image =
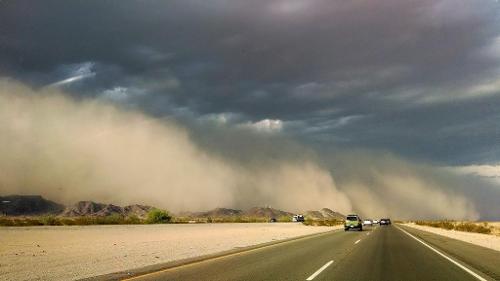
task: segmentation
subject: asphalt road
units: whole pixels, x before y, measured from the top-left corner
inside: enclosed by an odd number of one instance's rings
[[[500,252],[409,228],[392,225],[366,228],[361,232],[355,231],[345,232],[341,230],[231,255],[173,268],[132,278],[131,280],[179,280],[338,280],[455,280],[500,280]]]

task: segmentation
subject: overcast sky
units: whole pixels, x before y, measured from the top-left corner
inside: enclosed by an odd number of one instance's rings
[[[386,151],[407,159],[443,166],[461,166],[492,169],[500,162],[500,4],[494,0],[377,0],[279,0],[79,1],[16,1],[0,1],[0,74],[37,88],[58,87],[77,97],[92,97],[139,110],[156,117],[171,118],[199,126],[210,122],[235,127],[248,126],[265,133],[279,133],[319,151],[333,147]]]

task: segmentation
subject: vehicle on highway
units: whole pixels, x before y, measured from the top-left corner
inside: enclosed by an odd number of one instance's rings
[[[390,225],[391,223],[390,219],[389,218],[385,218],[380,220],[380,225]]]
[[[296,215],[295,214],[292,218],[292,221],[295,222],[304,222],[305,220],[304,216],[300,214]]]
[[[373,220],[373,224],[376,225],[374,224],[379,224],[379,221],[377,220]]]
[[[371,226],[373,225],[373,221],[370,219],[366,219],[363,221],[363,225],[367,226]]]
[[[345,222],[344,226],[344,230],[347,231],[351,229],[356,229],[360,231],[362,231],[363,225],[361,218],[357,215],[353,214],[347,216]]]

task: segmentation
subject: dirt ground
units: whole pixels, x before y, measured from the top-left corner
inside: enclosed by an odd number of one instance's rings
[[[0,227],[0,280],[71,280],[83,278],[187,258],[210,254],[232,249],[288,238],[332,230],[336,227],[311,227],[296,223],[256,223],[220,224],[148,225],[83,226],[4,227]]]
[[[418,229],[441,235],[466,242],[500,251],[500,235],[497,234],[500,232],[500,222],[489,222],[488,224],[495,227],[495,228],[492,234],[486,234],[466,232],[459,231],[453,230],[447,230],[445,229],[427,226],[417,225],[413,223],[408,223],[404,225],[412,227]]]

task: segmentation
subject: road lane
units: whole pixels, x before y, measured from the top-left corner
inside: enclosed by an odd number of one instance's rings
[[[402,229],[398,227],[399,230],[406,234],[437,254],[463,270],[471,275],[476,279],[480,281],[488,281],[488,280],[461,263],[450,257],[422,240]]]
[[[170,269],[165,271],[143,276],[132,280],[305,280],[327,262],[333,260],[340,260],[350,252],[356,240],[361,238],[367,239],[363,232],[352,231],[346,232],[342,230],[310,238],[302,239],[235,255]]]
[[[478,281],[475,277],[394,226],[383,226],[381,227],[368,227],[362,232],[353,231],[348,232],[338,231],[288,242],[237,254],[170,269],[138,277],[132,280],[283,280],[389,280],[437,280]],[[415,230],[405,228],[403,229],[453,259],[474,271],[487,280],[500,280],[500,252],[480,247],[467,243]]]
[[[425,247],[420,243],[405,234],[394,226],[382,226],[367,239],[357,247],[344,259],[336,263],[315,280],[333,280],[337,281],[352,280],[384,280],[388,281],[395,280],[437,280],[476,281],[478,280],[452,263]]]

